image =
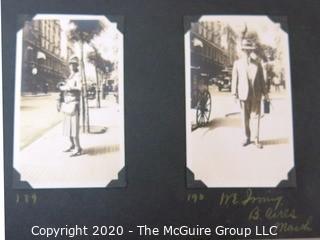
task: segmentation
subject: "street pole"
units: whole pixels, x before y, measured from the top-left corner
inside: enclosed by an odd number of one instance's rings
[[[37,79],[38,70],[36,66],[32,68],[32,74],[33,78],[32,76],[33,82],[36,83],[31,85],[33,85],[32,88],[32,93],[35,93],[36,96],[37,91],[36,87],[37,89],[38,77]]]
[[[93,47],[95,54],[95,64],[96,80],[96,96],[97,102],[96,100],[96,105],[99,109],[101,106],[100,99],[100,95],[99,78],[98,65],[98,63],[100,59],[98,59],[98,53],[96,48],[94,47]]]
[[[87,84],[85,72],[85,69],[83,53],[84,50],[83,49],[84,42],[81,42],[81,65],[82,77],[84,84],[84,88],[83,93],[84,91],[83,98],[84,98],[83,103],[84,103],[83,108],[83,131],[89,133],[90,131],[90,127],[89,122],[90,124],[89,117],[89,109],[87,93]],[[85,124],[86,126],[88,128],[85,128]]]

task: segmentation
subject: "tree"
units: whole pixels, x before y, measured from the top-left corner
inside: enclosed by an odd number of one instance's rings
[[[88,53],[87,57],[88,61],[94,65],[95,66],[96,78],[96,82],[97,102],[97,107],[99,107],[101,106],[100,97],[101,82],[99,80],[99,72],[103,74],[104,75],[113,71],[114,67],[114,63],[108,60],[105,60],[98,51],[96,47],[92,46],[92,47],[94,51]]]
[[[111,73],[114,69],[114,62],[108,61],[110,60],[105,60],[104,64],[104,68],[106,72],[107,73]]]
[[[94,65],[95,66],[96,78],[96,93],[97,107],[99,108],[101,107],[100,96],[100,90],[99,73],[99,69],[101,72],[101,65],[102,59],[101,55],[95,47],[93,47],[94,51],[93,52],[89,52],[87,56],[88,61]]]
[[[245,25],[245,28],[241,33],[242,38],[248,39],[249,40],[254,43],[255,43],[256,47],[255,53],[265,62],[271,59],[272,60],[273,60],[275,55],[276,49],[275,49],[270,46],[261,43],[258,33],[254,31],[248,31],[247,27]]]
[[[82,78],[83,82],[82,95],[82,110],[83,132],[90,132],[89,109],[88,105],[87,90],[87,83],[85,71],[84,58],[84,44],[90,44],[91,41],[103,31],[104,27],[102,23],[98,20],[71,20],[70,23],[74,25],[74,28],[70,29],[69,34],[69,40],[71,41],[80,43],[81,55],[80,59],[81,63]],[[85,124],[86,126],[88,128],[85,128]]]

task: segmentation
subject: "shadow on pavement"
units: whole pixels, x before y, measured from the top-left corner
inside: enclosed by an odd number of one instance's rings
[[[207,126],[207,130],[204,134],[204,135],[210,131],[211,131],[217,128],[221,127],[236,128],[240,128],[241,126],[241,122],[240,118],[236,117],[223,117],[221,118],[216,118],[209,122]]]
[[[20,109],[23,110],[32,110],[37,108],[33,106],[32,106],[21,106]]]
[[[89,134],[102,134],[106,132],[107,132],[107,127],[97,126],[90,126],[90,130]]]
[[[289,143],[289,139],[287,138],[280,138],[276,139],[263,140],[260,142],[264,145],[274,145],[283,144],[287,144]]]
[[[118,148],[120,148],[119,144],[113,144],[115,145],[102,146],[92,147],[84,149],[84,154],[87,154],[92,156],[97,155],[101,155],[106,153],[110,153],[117,152],[121,149]]]

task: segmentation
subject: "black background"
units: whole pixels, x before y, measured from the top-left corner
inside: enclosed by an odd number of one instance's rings
[[[245,225],[247,209],[229,210],[219,208],[217,203],[222,192],[244,192],[246,189],[220,189],[186,190],[185,169],[186,162],[184,44],[184,16],[210,14],[257,14],[287,16],[289,32],[293,99],[295,150],[295,160],[297,175],[297,187],[292,189],[254,189],[255,194],[272,196],[278,194],[284,194],[288,205],[296,208],[300,216],[314,215],[313,232],[300,234],[295,236],[320,236],[319,208],[320,198],[320,168],[319,125],[320,55],[319,51],[320,1],[264,0],[156,0],[55,0],[51,1],[37,0],[2,0],[3,69],[5,182],[6,224],[6,240],[31,239],[45,239],[32,237],[30,233],[31,226],[36,225],[56,227],[66,225],[115,225],[120,224],[132,229],[137,225],[147,224],[153,226],[160,226],[166,224],[180,225],[184,224],[210,226],[220,224]],[[125,137],[127,177],[128,187],[116,189],[59,189],[37,190],[13,190],[12,185],[12,159],[15,57],[15,47],[18,15],[23,14],[31,15],[37,13],[95,14],[110,15],[119,15],[124,17],[124,63]],[[16,204],[16,193],[23,194],[37,193],[38,198],[37,204]],[[188,193],[204,193],[205,200],[195,205],[187,200]],[[113,239],[145,239],[133,233]],[[282,235],[288,237],[296,235],[289,233]],[[154,239],[168,239],[168,237],[154,237]],[[99,239],[91,237],[86,239]]]

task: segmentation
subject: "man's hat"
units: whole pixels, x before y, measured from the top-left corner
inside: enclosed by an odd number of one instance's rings
[[[244,50],[255,50],[256,48],[256,46],[254,42],[249,39],[243,39],[241,43],[241,49]]]
[[[75,64],[79,65],[79,58],[76,56],[72,56],[71,58],[70,56],[69,63],[70,64]]]

